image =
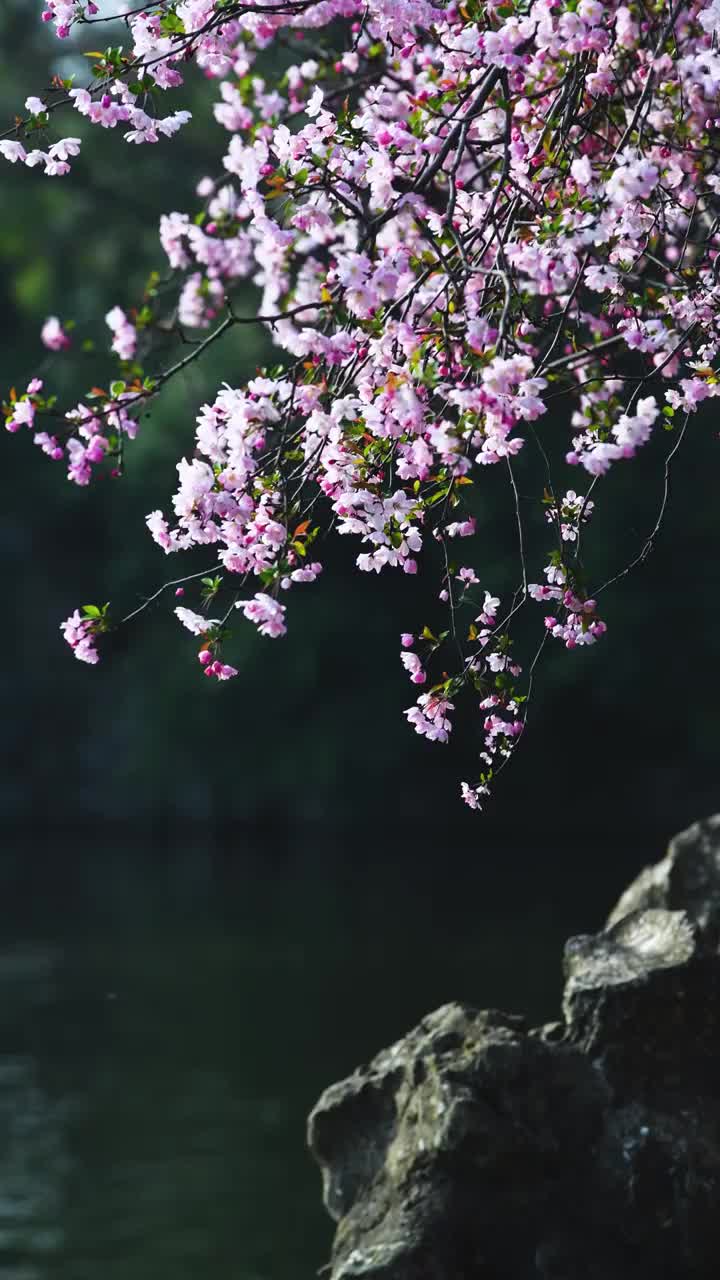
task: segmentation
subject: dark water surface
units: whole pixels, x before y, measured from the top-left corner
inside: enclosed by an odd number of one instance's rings
[[[0,850],[0,1276],[5,1280],[292,1280],[312,1276],[326,1260],[332,1231],[321,1207],[319,1177],[304,1147],[305,1116],[323,1088],[409,1029],[424,1013],[452,998],[524,1012],[535,1020],[555,1017],[561,984],[560,948],[567,934],[595,929],[625,882],[657,848],[589,852],[581,840],[574,848],[460,849],[444,834],[241,836],[208,847],[199,836],[159,842],[101,831],[93,837],[7,838]]]

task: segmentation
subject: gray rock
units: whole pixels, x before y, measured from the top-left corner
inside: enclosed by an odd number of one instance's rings
[[[644,870],[623,894],[607,921],[612,926],[634,911],[655,908],[684,911],[690,922],[697,926],[698,940],[704,950],[717,953],[720,943],[720,813],[695,824],[671,840],[666,857],[661,862]]]
[[[623,895],[601,934],[570,939],[565,950],[563,1021],[532,1030],[519,1017],[450,1004],[431,1014],[401,1040],[323,1095],[309,1119],[309,1145],[322,1171],[325,1204],[337,1224],[329,1280],[536,1280],[718,1280],[720,1250],[720,816],[694,826],[671,841],[666,859],[643,872]]]

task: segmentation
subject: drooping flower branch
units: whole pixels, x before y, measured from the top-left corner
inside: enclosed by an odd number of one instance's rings
[[[198,638],[204,672],[223,680],[237,673],[219,658],[238,610],[267,637],[286,634],[286,591],[319,575],[318,542],[327,529],[359,539],[358,569],[440,572],[435,584],[448,623],[402,634],[401,658],[411,681],[424,689],[405,715],[418,733],[446,742],[460,697],[479,705],[482,742],[477,778],[461,785],[464,801],[477,808],[524,730],[528,689],[519,682],[549,635],[570,649],[594,643],[606,630],[581,552],[607,470],[635,457],[662,425],[670,432],[661,515],[667,501],[669,465],[699,404],[717,394],[720,344],[720,51],[720,4],[553,0],[472,0],[440,6],[425,0],[272,0],[161,0],[116,15],[128,41],[97,56],[88,86],[57,82],[49,95],[27,99],[25,120],[0,141],[0,154],[53,176],[67,174],[81,144],[72,136],[35,148],[61,113],[75,110],[97,127],[120,130],[128,142],[150,144],[173,137],[190,118],[187,110],[167,110],[191,63],[219,84],[214,113],[223,140],[215,172],[201,180],[198,213],[168,212],[160,221],[160,240],[174,278],[170,295],[152,282],[136,306],[124,298],[106,314],[120,373],[107,392],[94,387],[77,406],[62,409],[37,379],[4,405],[8,430],[31,429],[36,443],[81,485],[103,466],[118,472],[140,415],[173,377],[240,322],[264,324],[279,351],[279,363],[240,386],[224,385],[201,411],[180,463],[171,515],[156,510],[146,518],[152,537],[168,555],[210,547],[215,563],[198,590],[217,618],[178,605],[178,619]],[[479,549],[456,564],[456,546],[475,546],[475,490],[481,503],[485,467],[506,467],[518,541],[518,576],[498,598],[484,578]],[[548,471],[542,493],[550,545],[532,545],[515,476],[526,450],[540,450]],[[89,610],[62,625],[77,656],[95,662],[97,635],[111,624],[106,612]],[[93,3],[49,0],[42,14],[62,38],[102,17]],[[529,601],[545,608],[536,648],[524,659],[515,653],[512,623]],[[256,58],[280,38],[297,59],[270,83],[255,69]],[[238,316],[233,289],[250,278],[262,292],[256,316]],[[166,369],[154,363],[170,329],[190,349]],[[53,316],[43,328],[44,345],[60,353],[71,344],[67,329]]]

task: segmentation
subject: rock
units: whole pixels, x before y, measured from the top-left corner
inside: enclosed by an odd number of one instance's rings
[[[653,907],[684,911],[689,920],[697,927],[698,941],[704,950],[717,953],[720,946],[720,813],[695,824],[671,840],[666,857],[656,865],[645,869],[622,895],[607,924],[611,926],[634,911]]]
[[[718,1280],[720,1245],[720,816],[694,826],[671,841],[666,859],[643,872],[623,895],[601,934],[570,939],[566,946],[563,1021],[533,1030],[519,1017],[450,1004],[429,1015],[410,1033],[348,1079],[327,1089],[309,1118],[309,1145],[322,1170],[325,1204],[337,1224],[329,1280],[537,1280]]]

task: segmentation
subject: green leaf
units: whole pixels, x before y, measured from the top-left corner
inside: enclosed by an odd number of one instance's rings
[[[127,390],[125,381],[117,380],[110,383],[110,392],[112,397],[116,398],[123,394]]]
[[[160,24],[162,32],[167,35],[171,35],[176,34],[180,35],[185,34],[185,29],[184,24],[180,18],[174,13],[167,13],[161,20]]]

